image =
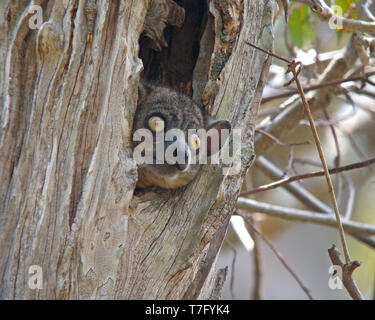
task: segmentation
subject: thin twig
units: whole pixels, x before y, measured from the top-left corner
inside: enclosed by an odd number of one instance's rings
[[[247,44],[263,52],[268,54],[269,55],[279,59],[289,64],[293,61],[276,54],[272,52],[262,48],[258,46],[253,43],[248,41],[243,41]]]
[[[314,122],[308,103],[304,94],[303,89],[299,80],[298,75],[300,71],[297,71],[297,67],[301,63],[294,63],[289,65],[288,69],[293,73],[295,81],[301,97],[304,108],[310,123],[310,125],[314,138],[318,152],[320,158],[325,172],[325,176],[327,181],[329,192],[336,217],[338,228],[340,236],[345,257],[346,263],[350,263],[350,257],[348,248],[346,243],[344,231],[343,229],[340,215],[335,196],[333,184],[329,173],[328,168],[317,131]]]
[[[340,147],[337,135],[336,130],[333,124],[330,124],[329,126],[331,131],[335,146],[336,150],[336,156],[334,160],[334,166],[336,167],[340,167],[341,161],[341,154]],[[331,120],[329,115],[326,109],[323,109],[323,112],[325,116],[327,121],[329,121]]]
[[[352,85],[345,88],[349,91],[354,92],[360,95],[364,95],[370,98],[375,99],[375,93],[358,87],[356,85]],[[373,106],[364,106],[368,108],[365,109],[368,110],[373,113],[375,112],[375,107]],[[276,107],[274,112],[277,111],[278,111],[279,107]],[[358,105],[361,106],[361,104]]]
[[[254,284],[251,296],[252,301],[253,300],[262,300],[262,282],[263,268],[262,255],[259,236],[251,229],[249,231],[252,238],[254,242],[253,252],[254,262]],[[255,216],[254,218],[254,215],[248,217],[253,225],[257,227],[257,221]]]
[[[333,124],[328,125],[330,128],[336,149],[336,156],[334,160],[334,167],[340,167],[341,161],[341,156],[340,147],[337,135],[336,130]],[[338,202],[340,203],[342,192],[342,181],[341,176],[339,173],[336,177],[337,195]],[[327,108],[323,108],[323,112],[326,119],[329,123],[331,121]]]
[[[345,102],[349,102],[352,108],[350,112],[348,113],[342,113],[337,116],[333,119],[327,120],[322,119],[316,120],[314,122],[316,127],[323,126],[330,126],[339,124],[340,122],[348,119],[352,117],[356,114],[356,105],[350,96],[345,92],[344,94],[346,98]],[[305,120],[301,120],[299,124],[305,125],[309,125],[309,122]],[[346,89],[342,88],[346,91],[348,91]]]
[[[243,217],[246,224],[249,228],[261,238],[274,253],[277,257],[279,260],[289,272],[297,282],[301,288],[306,294],[310,300],[313,300],[313,296],[312,298],[310,291],[302,282],[297,275],[289,265],[270,241],[256,228],[250,223],[247,220],[245,216],[237,212],[235,213]]]
[[[303,107],[299,97],[295,95],[282,104],[283,106],[280,111],[267,125],[264,129],[281,139],[287,135],[296,128],[298,123],[305,115],[303,111]],[[349,67],[354,65],[357,58],[356,52],[353,47],[353,38],[340,52],[340,54],[336,54],[319,78],[319,83],[323,83],[327,81],[344,78],[351,68]],[[335,91],[328,88],[325,88],[312,93],[311,98],[309,101],[311,110],[316,111],[329,104],[333,97],[337,95]],[[269,147],[273,145],[262,136],[255,137],[255,149],[258,155],[264,154]]]
[[[303,145],[310,144],[310,141],[301,142],[297,143],[285,143],[281,141],[271,134],[266,131],[265,131],[260,128],[256,128],[255,131],[256,132],[262,134],[266,136],[273,141],[278,145],[289,148],[289,155],[288,164],[284,172],[283,176],[285,176],[291,168],[292,167],[293,159],[293,147],[295,146],[299,146]]]
[[[316,197],[310,192],[297,182],[295,182],[284,186],[284,188],[305,205],[313,210],[320,212],[332,212],[332,209],[323,202]],[[267,176],[274,180],[283,179],[285,173],[273,163],[265,158],[264,156],[259,156],[255,163],[256,167],[263,171]]]
[[[274,136],[268,132],[260,128],[256,128],[255,131],[256,132],[264,135],[273,141],[278,145],[282,146],[289,147],[289,155],[288,164],[285,170],[284,171],[284,177],[287,173],[287,172],[291,170],[293,163],[293,147],[303,145],[310,144],[310,141],[301,142],[297,143],[285,143],[281,141]]]
[[[233,300],[235,299],[234,290],[234,285],[235,267],[237,255],[237,250],[234,244],[227,238],[226,236],[225,241],[232,250],[233,252],[233,256],[231,268],[231,273],[230,286],[230,290],[231,296]]]
[[[318,171],[310,173],[298,175],[292,177],[288,177],[272,183],[258,187],[248,191],[240,193],[240,196],[246,196],[260,192],[277,188],[278,187],[289,184],[295,181],[316,177],[320,177],[325,175],[324,169],[323,171]],[[329,174],[336,174],[342,172],[351,170],[366,167],[375,164],[375,158],[373,158],[368,160],[361,162],[354,163],[349,165],[335,168],[329,170]]]
[[[349,264],[351,261],[348,248],[346,241],[341,219],[336,199],[333,185],[325,158],[317,131],[314,122],[311,111],[298,76],[302,69],[302,63],[298,61],[290,61],[287,59],[274,54],[255,45],[250,42],[245,42],[248,44],[258,49],[282,60],[283,61],[288,63],[287,73],[293,73],[293,79],[283,86],[288,85],[294,81],[296,82],[297,88],[301,98],[304,110],[307,115],[319,155],[324,171],[332,204],[336,218],[339,233],[344,253],[346,264]],[[311,5],[311,9],[318,14],[320,18],[332,18],[332,11],[323,1],[315,0]],[[358,22],[348,19],[350,20],[345,20],[346,26],[357,30]],[[360,24],[363,29],[363,25],[370,26],[365,22],[361,21]],[[369,28],[374,32],[375,24],[374,24]],[[352,50],[354,39],[352,36]]]
[[[367,78],[371,76],[375,75],[375,71],[370,71],[372,72],[368,72],[363,75],[352,76],[344,79],[328,81],[324,83],[316,85],[307,86],[303,88],[305,93],[306,92],[307,92],[324,88],[331,86],[336,86],[346,82],[361,81],[368,81]],[[285,98],[293,95],[298,94],[298,89],[294,89],[287,92],[271,96],[264,98],[262,98],[261,104],[271,101],[275,99]]]
[[[343,229],[340,215],[336,200],[332,181],[330,177],[328,169],[325,158],[317,131],[314,122],[311,112],[298,76],[302,69],[302,62],[290,61],[283,57],[279,56],[261,48],[250,42],[246,41],[246,43],[258,49],[282,60],[283,61],[288,63],[287,73],[293,73],[293,79],[283,86],[288,85],[293,81],[295,81],[304,107],[305,112],[307,115],[316,145],[324,170],[333,207],[336,216],[337,224],[344,252],[346,263],[350,263],[350,257],[348,248],[346,243],[344,231]]]
[[[310,144],[310,141],[299,142],[295,143],[285,143],[281,141],[274,136],[267,132],[262,129],[258,128],[256,128],[255,131],[266,136],[270,139],[274,141],[277,144],[281,146],[283,146],[290,147],[303,145]]]

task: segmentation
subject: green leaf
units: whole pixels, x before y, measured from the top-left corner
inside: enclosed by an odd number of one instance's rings
[[[342,12],[337,12],[336,11],[334,12],[340,16],[344,16],[353,19],[358,19],[357,17],[355,7],[356,9],[356,3],[359,1],[357,0],[336,0],[335,4],[336,6],[341,8],[340,11]]]
[[[349,8],[348,1],[346,0],[336,0],[335,4],[336,6],[341,7],[341,12],[334,12],[338,15],[342,17],[343,17],[348,10]]]
[[[307,5],[304,4],[299,7],[294,8],[289,18],[288,28],[290,36],[295,45],[301,49],[306,50],[310,48],[315,37],[316,31],[316,22],[315,18]]]

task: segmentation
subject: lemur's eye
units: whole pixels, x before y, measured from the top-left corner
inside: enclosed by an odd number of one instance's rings
[[[198,136],[199,135],[194,134],[193,133],[190,137],[189,143],[191,148],[194,150],[198,150],[200,146],[200,140]]]
[[[148,125],[151,130],[155,132],[159,132],[163,130],[165,126],[164,120],[161,117],[157,116],[152,116],[148,121]]]

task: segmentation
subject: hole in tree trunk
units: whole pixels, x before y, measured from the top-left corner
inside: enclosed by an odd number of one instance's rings
[[[144,69],[141,79],[173,88],[189,96],[192,96],[192,81],[194,68],[199,54],[200,46],[200,42],[207,20],[208,10],[206,1],[174,0],[177,4],[185,9],[185,19],[182,28],[167,26],[164,31],[164,35],[169,47],[163,48],[161,52],[156,51],[151,48],[151,40],[143,34],[140,39],[140,57],[143,61]]]

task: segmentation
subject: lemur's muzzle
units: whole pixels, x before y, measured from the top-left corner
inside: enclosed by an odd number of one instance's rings
[[[191,160],[191,156],[189,147],[183,139],[176,139],[173,141],[165,141],[165,162],[171,165],[175,165],[180,171],[185,171],[189,168]]]

